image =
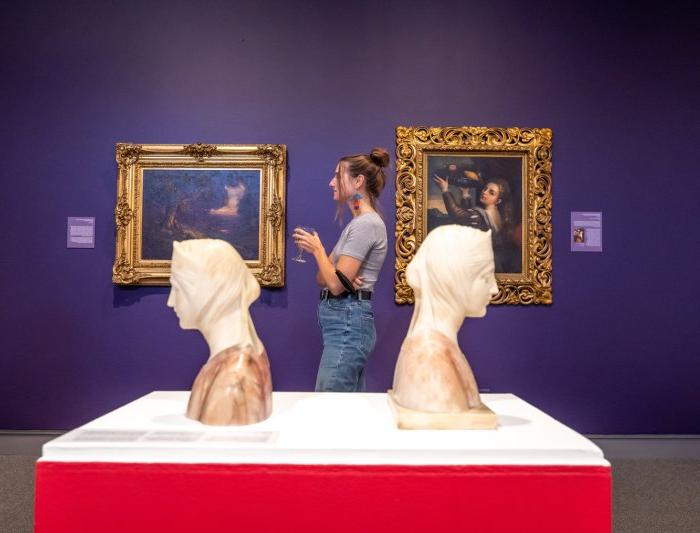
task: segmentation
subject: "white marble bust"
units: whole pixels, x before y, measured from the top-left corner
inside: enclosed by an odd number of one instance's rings
[[[248,308],[260,295],[260,286],[237,251],[228,242],[211,239],[196,239],[173,243],[173,254],[171,266],[171,289],[167,305],[173,308],[183,329],[196,329],[201,332],[209,347],[209,359],[200,371],[193,385],[186,413],[188,417],[211,425],[242,425],[262,421],[270,415],[272,407],[272,392],[270,368],[265,348],[257,335]]]
[[[482,408],[478,387],[470,365],[458,346],[457,335],[465,317],[484,317],[489,300],[498,290],[494,273],[494,259],[490,233],[458,225],[440,226],[429,233],[407,268],[407,281],[415,296],[414,313],[396,365],[393,388],[393,400],[405,409],[433,413],[457,413]]]

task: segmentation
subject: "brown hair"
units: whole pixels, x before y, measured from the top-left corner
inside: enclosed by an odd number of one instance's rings
[[[508,182],[500,178],[494,178],[490,179],[486,179],[484,184],[493,183],[499,188],[499,198],[500,202],[497,207],[500,213],[504,226],[511,226],[513,216],[511,198],[511,190]]]
[[[362,174],[365,178],[365,189],[368,194],[371,207],[378,212],[380,211],[377,200],[385,185],[386,177],[382,169],[388,166],[390,158],[386,149],[374,147],[371,151],[369,155],[361,154],[350,155],[340,158],[339,165],[347,162],[347,172],[354,178]],[[341,218],[344,205],[347,199],[344,198],[342,181],[339,174],[337,177],[339,193],[338,207],[336,215],[337,220]]]

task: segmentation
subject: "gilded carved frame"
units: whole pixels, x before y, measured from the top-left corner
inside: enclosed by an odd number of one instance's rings
[[[117,143],[116,148],[116,159],[118,167],[117,186],[117,204],[115,210],[116,238],[116,251],[112,274],[113,283],[123,285],[169,285],[170,260],[144,260],[141,256],[142,230],[143,168],[186,168],[233,169],[240,168],[260,170],[260,198],[259,253],[257,260],[246,260],[247,264],[262,286],[278,287],[284,285],[286,145],[224,145],[194,144],[186,145]]]
[[[523,209],[522,274],[497,274],[499,293],[491,299],[493,304],[552,304],[552,226],[551,222],[552,204],[552,130],[544,128],[433,127],[412,127],[398,126],[396,130],[396,226],[395,301],[399,304],[412,304],[415,296],[406,281],[406,268],[426,235],[427,183],[425,154],[466,153],[523,155],[525,159],[522,193]]]

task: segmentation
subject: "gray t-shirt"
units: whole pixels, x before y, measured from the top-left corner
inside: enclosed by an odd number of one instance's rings
[[[373,290],[387,253],[387,234],[385,225],[381,217],[377,213],[371,212],[354,217],[343,230],[337,243],[333,249],[334,262],[335,266],[340,256],[344,255],[363,261],[357,275],[363,278],[363,284],[361,288],[365,290]]]

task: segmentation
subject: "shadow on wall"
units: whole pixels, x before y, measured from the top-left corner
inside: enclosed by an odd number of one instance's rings
[[[140,302],[140,299],[154,295],[168,295],[171,287],[163,286],[125,286],[113,285],[113,308],[127,307]],[[287,308],[287,292],[285,288],[262,288],[260,297],[254,304],[272,307]]]
[[[286,309],[288,305],[287,292],[286,287],[281,287],[279,288],[265,288],[261,289],[261,294],[258,300],[253,305],[257,304],[267,307],[277,307]]]
[[[125,286],[113,285],[113,308],[123,307],[127,307],[139,302],[142,298],[154,295],[168,295],[170,288],[161,286],[156,287],[140,286]]]

